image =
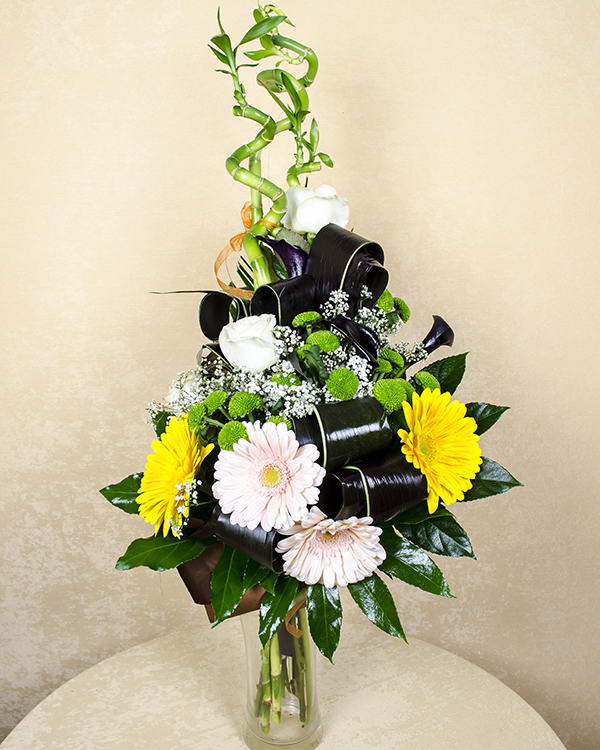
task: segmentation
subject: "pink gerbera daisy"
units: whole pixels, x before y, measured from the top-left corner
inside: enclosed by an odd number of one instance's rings
[[[230,451],[222,450],[215,465],[215,482],[213,486],[213,496],[218,500],[223,512],[231,514],[230,521],[235,524],[253,529],[260,525],[265,531],[286,529],[304,517],[309,506],[317,502],[319,495],[319,487],[325,475],[325,471],[317,462],[320,453],[314,444],[300,446],[293,431],[283,423],[276,424],[268,422],[261,426],[260,422],[244,423],[249,437],[238,440]]]
[[[319,508],[312,508],[299,525],[282,532],[288,537],[277,544],[277,552],[282,553],[284,562],[283,569],[285,573],[309,585],[321,583],[327,588],[355,583],[371,575],[386,557],[386,552],[378,540],[383,530],[373,525],[370,517],[357,518],[353,517],[337,521],[327,517]]]

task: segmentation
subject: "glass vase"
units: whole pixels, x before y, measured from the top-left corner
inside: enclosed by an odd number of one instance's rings
[[[244,737],[247,746],[253,750],[277,746],[286,746],[301,750],[311,750],[319,745],[322,733],[316,690],[316,660],[315,647],[309,633],[306,606],[301,606],[289,620],[289,626],[283,624],[264,647],[258,637],[259,619],[258,612],[251,612],[240,616],[244,636],[247,666],[247,704]]]

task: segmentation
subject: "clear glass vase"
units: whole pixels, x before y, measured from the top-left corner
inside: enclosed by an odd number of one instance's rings
[[[302,606],[290,620],[288,629],[284,624],[263,648],[258,635],[259,621],[258,612],[251,612],[240,616],[243,630],[247,663],[247,705],[244,738],[248,747],[254,750],[276,746],[288,746],[300,750],[311,750],[319,745],[322,733],[316,690],[315,660],[315,647],[309,633],[306,607]],[[289,630],[297,634],[302,631],[299,637],[292,635]]]

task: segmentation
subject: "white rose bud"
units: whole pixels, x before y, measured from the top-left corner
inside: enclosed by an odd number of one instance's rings
[[[349,221],[349,209],[347,200],[337,195],[335,189],[328,185],[323,185],[315,190],[301,187],[290,187],[287,192],[287,210],[282,222],[283,226],[296,232],[306,232],[315,234],[322,228],[331,222],[346,229]]]
[[[263,315],[245,317],[224,326],[219,336],[219,343],[222,353],[232,365],[255,372],[261,372],[277,362],[279,357],[276,351],[273,330],[276,324],[275,316],[271,314],[261,314]]]

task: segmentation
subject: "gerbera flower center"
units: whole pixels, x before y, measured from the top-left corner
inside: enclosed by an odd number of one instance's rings
[[[270,463],[263,466],[260,473],[259,478],[262,485],[269,488],[272,488],[276,486],[281,482],[283,474],[281,467],[274,463]]]
[[[427,436],[421,436],[418,443],[418,450],[421,455],[426,458],[430,460],[435,460],[437,453],[437,444],[431,437]]]

